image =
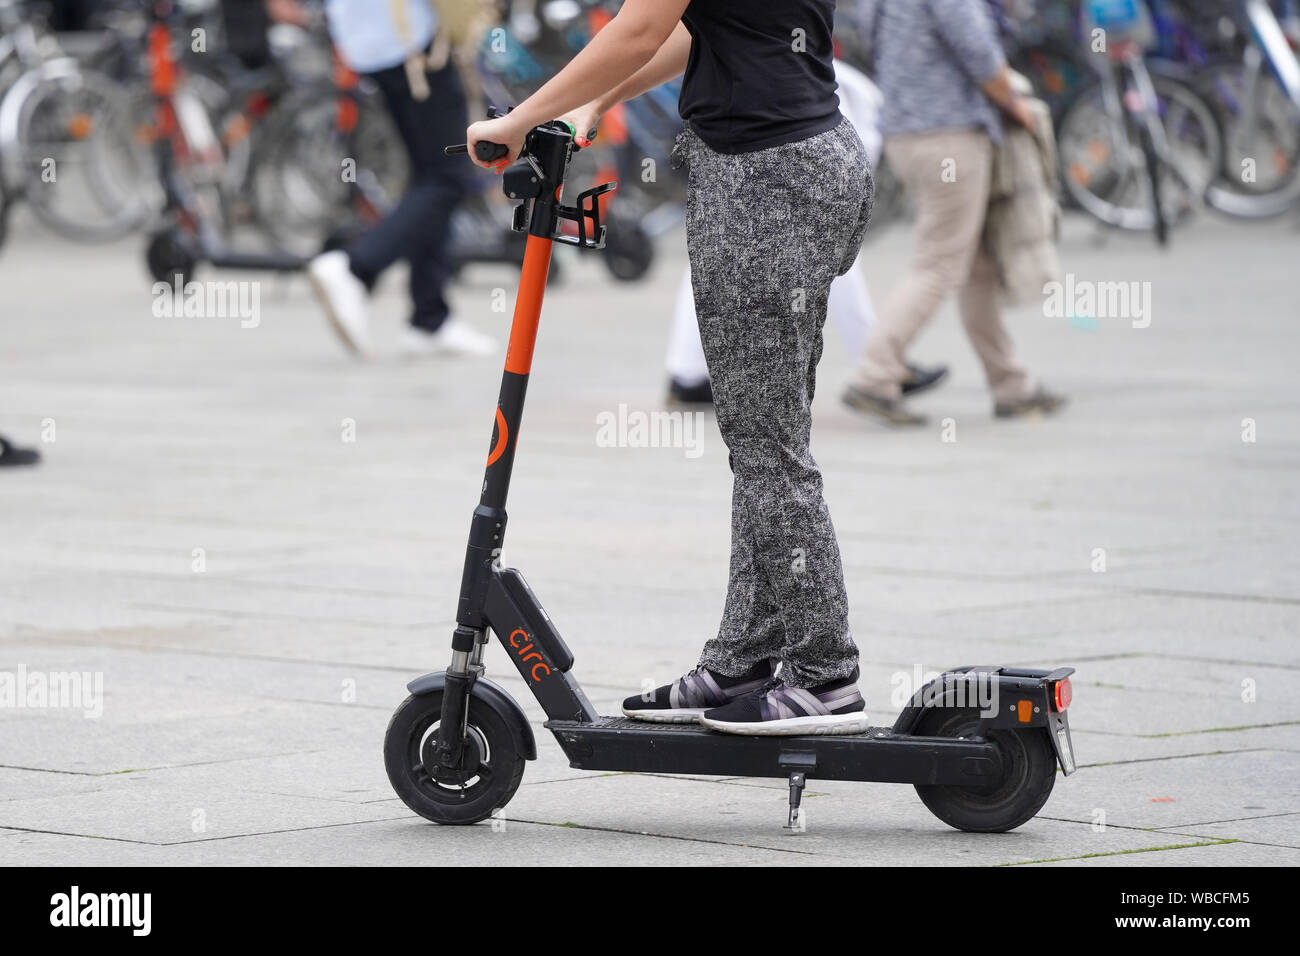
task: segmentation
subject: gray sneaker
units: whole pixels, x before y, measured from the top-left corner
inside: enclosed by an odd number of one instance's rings
[[[648,694],[629,697],[623,702],[623,714],[630,718],[661,723],[695,723],[706,710],[720,707],[757,690],[771,679],[772,669],[769,661],[762,661],[747,674],[737,677],[726,677],[700,665],[673,683],[657,688]]]
[[[901,399],[891,399],[877,396],[858,387],[850,385],[845,391],[842,397],[844,404],[856,410],[877,416],[891,424],[905,426],[919,426],[927,423],[927,418],[908,409]]]
[[[706,712],[698,721],[705,727],[714,731],[752,736],[833,735],[861,734],[867,731],[869,723],[863,699],[856,686],[859,674],[856,668],[848,677],[807,689],[790,687],[778,678],[773,678],[758,691]]]
[[[1053,414],[1067,403],[1066,397],[1050,392],[1041,386],[1027,398],[1006,402],[999,401],[995,403],[994,414],[996,418],[1011,418]]]

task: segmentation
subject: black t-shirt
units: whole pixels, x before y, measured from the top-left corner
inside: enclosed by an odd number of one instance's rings
[[[835,0],[691,0],[681,19],[694,38],[679,100],[679,113],[708,146],[722,153],[744,153],[810,137],[834,127],[840,120],[833,65],[832,31]]]

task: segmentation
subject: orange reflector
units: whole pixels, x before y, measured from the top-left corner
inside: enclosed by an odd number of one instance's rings
[[[69,133],[74,139],[83,140],[89,138],[94,128],[94,122],[92,117],[84,113],[77,113],[67,121],[67,128]]]
[[[1017,708],[1018,720],[1023,723],[1027,723],[1031,721],[1033,712],[1033,705],[1031,700],[1020,700],[1017,704]]]
[[[1065,712],[1072,701],[1072,685],[1069,678],[1056,682],[1054,689],[1054,704],[1056,712]]]

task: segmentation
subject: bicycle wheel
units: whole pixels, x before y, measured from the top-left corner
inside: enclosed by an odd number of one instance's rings
[[[1101,81],[1094,81],[1079,90],[1063,115],[1058,139],[1063,182],[1070,199],[1102,223],[1125,230],[1152,231],[1156,228],[1155,202],[1143,139],[1142,120],[1128,111],[1116,118],[1107,107]],[[1222,163],[1222,139],[1213,112],[1189,86],[1168,77],[1158,75],[1151,77],[1170,154],[1158,177],[1162,215],[1169,226],[1180,222],[1199,205]]]
[[[23,75],[9,90],[0,104],[0,150],[6,158],[8,181],[45,225],[62,235],[80,241],[109,241],[140,227],[150,215],[157,185],[147,149],[136,137],[128,98],[109,78],[83,71],[71,60],[53,60]]]
[[[287,98],[262,122],[264,129],[252,155],[248,184],[253,218],[281,249],[311,255],[330,234],[351,217],[351,198],[355,189],[362,188],[374,205],[387,208],[402,193],[407,176],[404,149],[393,123],[375,107],[358,98],[331,87],[307,89]],[[340,97],[355,107],[355,125],[349,129],[339,126]]]
[[[0,249],[2,249],[7,238],[8,234],[8,217],[10,206],[8,194],[4,186],[3,176],[0,176]]]
[[[1219,119],[1224,135],[1223,160],[1219,177],[1210,186],[1205,197],[1211,208],[1238,218],[1256,219],[1282,215],[1300,198],[1300,115],[1272,74],[1256,73],[1253,78],[1247,67],[1238,63],[1216,65],[1205,72],[1198,88]]]

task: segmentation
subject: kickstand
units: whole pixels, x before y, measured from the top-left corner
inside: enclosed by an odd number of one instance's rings
[[[789,811],[788,820],[784,828],[793,832],[800,832],[804,829],[801,824],[800,815],[800,807],[803,790],[806,782],[806,773],[802,771],[792,771],[789,776]]]
[[[816,754],[799,751],[782,751],[778,758],[779,768],[788,773],[789,789],[789,815],[784,829],[793,833],[804,832],[806,828],[806,820],[800,806],[804,788],[809,774],[817,768]]]

